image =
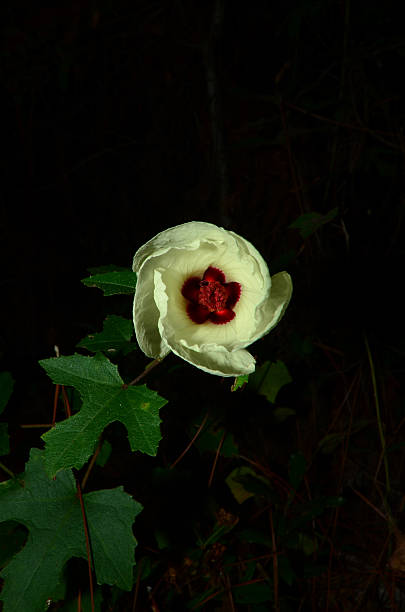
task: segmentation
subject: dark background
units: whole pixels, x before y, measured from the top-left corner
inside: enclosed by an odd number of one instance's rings
[[[391,310],[397,311],[399,282],[396,272],[403,249],[403,157],[402,153],[404,40],[396,3],[383,5],[297,2],[284,5],[256,0],[247,6],[241,2],[226,2],[217,37],[208,42],[213,19],[212,2],[114,2],[2,3],[1,109],[3,156],[1,173],[2,207],[1,222],[4,269],[2,274],[3,304],[7,304],[2,342],[2,353],[32,359],[50,353],[55,342],[69,349],[94,317],[92,298],[79,284],[88,267],[111,263],[130,266],[135,249],[161,229],[189,220],[207,220],[230,228],[251,240],[270,262],[302,246],[287,226],[304,211],[326,212],[337,205],[340,215],[326,236],[314,240],[288,265],[296,284],[296,305],[311,284],[302,304],[307,312],[315,307],[330,329],[342,319],[354,329],[356,304],[361,304],[361,318],[374,327],[392,327]],[[220,115],[212,116],[204,48],[207,43],[214,56],[209,67],[216,75]],[[224,140],[226,181],[219,178],[212,133]],[[327,306],[319,307],[327,292],[335,293]]]
[[[359,441],[371,453],[361,469],[374,476],[380,453],[364,336],[368,338],[377,371],[387,436],[402,435],[404,354],[402,290],[404,255],[404,73],[405,41],[398,3],[323,1],[268,2],[264,0],[215,2],[102,0],[77,2],[1,2],[0,115],[3,158],[0,169],[1,200],[0,239],[2,247],[0,369],[11,371],[18,382],[7,416],[15,428],[11,455],[14,469],[22,469],[31,445],[39,444],[37,435],[19,431],[18,423],[46,421],[51,410],[52,388],[36,361],[53,355],[56,343],[64,355],[73,353],[76,343],[90,331],[99,330],[109,311],[130,316],[131,302],[125,298],[102,298],[100,292],[81,285],[89,267],[113,263],[130,267],[135,250],[160,230],[190,220],[209,221],[233,230],[252,241],[268,261],[271,273],[287,268],[294,280],[294,297],[278,329],[252,348],[260,364],[266,359],[283,359],[294,379],[281,401],[295,409],[302,424],[274,430],[262,415],[263,405],[253,400],[247,417],[245,401],[230,395],[220,379],[207,381],[207,375],[184,364],[173,377],[165,370],[150,383],[170,400],[174,414],[167,411],[165,431],[174,440],[162,449],[173,461],[187,443],[180,426],[191,403],[197,415],[213,388],[229,411],[223,419],[248,450],[284,469],[290,453],[298,448],[309,458],[335,415],[343,430],[348,423],[340,421],[339,408],[353,379],[360,380],[356,406],[359,418],[372,419],[374,430]],[[289,225],[305,212],[316,211],[323,214],[336,207],[339,214],[306,241]],[[400,452],[395,460],[392,510],[401,524],[404,461]],[[310,476],[321,491],[337,468],[332,460]],[[148,361],[139,353],[126,365],[128,377],[139,372]],[[353,534],[357,532],[365,506],[352,504]],[[364,494],[377,504],[374,487],[366,478]],[[116,458],[114,477],[131,480]],[[382,541],[377,537],[364,552],[377,551]],[[362,471],[354,461],[352,473]],[[196,384],[202,393],[193,395]]]

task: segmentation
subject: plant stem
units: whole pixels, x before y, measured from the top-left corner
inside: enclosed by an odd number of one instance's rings
[[[95,612],[94,595],[94,591],[92,571],[92,567],[95,568],[94,560],[91,545],[89,534],[87,518],[85,510],[84,502],[81,487],[79,482],[76,478],[76,483],[78,496],[80,504],[82,515],[86,546],[87,557],[89,577],[89,584],[91,604],[91,612]]]
[[[0,469],[1,469],[8,474],[12,478],[16,477],[15,476],[15,474],[1,462],[0,463]]]
[[[382,424],[380,407],[375,371],[374,364],[368,341],[366,334],[364,334],[365,345],[369,363],[373,390],[378,427],[382,450],[384,464],[386,485],[386,490],[387,494],[390,494],[391,490],[388,462],[386,452],[386,443]]]
[[[131,382],[123,386],[126,387],[135,385],[155,367],[161,363],[162,359],[156,359],[151,362],[147,366],[144,371],[133,380]]]

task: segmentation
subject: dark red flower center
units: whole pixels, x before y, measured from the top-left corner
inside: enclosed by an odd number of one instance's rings
[[[233,309],[240,297],[241,291],[241,285],[237,282],[225,282],[225,275],[220,269],[210,266],[204,273],[202,278],[198,277],[191,277],[185,281],[180,292],[187,301],[187,314],[194,323],[201,324],[207,321],[217,324],[225,324],[232,320],[235,316]]]

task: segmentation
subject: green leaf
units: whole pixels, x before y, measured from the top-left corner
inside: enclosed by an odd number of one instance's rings
[[[319,450],[324,454],[330,454],[334,452],[338,446],[346,440],[347,436],[346,428],[341,432],[336,432],[328,434],[323,437],[318,444]],[[364,429],[373,424],[373,421],[366,419],[359,419],[353,423],[348,435],[352,436],[357,433]]]
[[[250,375],[248,384],[250,388],[254,390],[258,393],[265,396],[269,402],[274,403],[279,390],[284,386],[292,381],[291,377],[286,366],[282,361],[279,360],[274,363],[267,361],[252,374]]]
[[[119,294],[134,294],[136,283],[136,274],[130,270],[123,269],[99,274],[95,274],[82,280],[81,282],[88,287],[96,287],[103,290],[105,296],[109,296]]]
[[[170,546],[170,539],[169,537],[164,531],[156,529],[154,533],[157,545],[160,551],[161,550],[168,549]]]
[[[288,417],[296,415],[296,411],[294,409],[287,407],[278,407],[273,410],[273,415],[277,423],[280,423],[285,421]]]
[[[330,454],[334,452],[342,442],[344,442],[346,438],[346,432],[337,432],[328,434],[322,438],[318,444],[319,451],[324,454]]]
[[[7,404],[13,390],[14,384],[14,380],[10,373],[5,371],[0,373],[0,415],[4,409]]]
[[[89,335],[78,343],[76,346],[85,348],[93,352],[106,351],[113,352],[121,350],[125,355],[137,346],[130,342],[134,329],[132,320],[127,319],[123,317],[115,315],[108,315],[103,324],[103,331],[95,334]]]
[[[272,542],[271,537],[260,530],[252,528],[248,528],[238,532],[237,537],[241,540],[248,543],[253,544],[257,544],[268,547],[272,548]]]
[[[211,534],[206,539],[198,541],[198,545],[202,550],[207,548],[218,541],[226,534],[233,529],[234,525],[220,525],[216,524]]]
[[[135,580],[137,580],[140,573],[140,581],[147,579],[150,575],[152,571],[152,559],[148,556],[144,556],[137,560],[137,564],[135,570]]]
[[[159,442],[161,438],[159,409],[168,402],[144,385],[125,387],[116,367],[100,352],[94,357],[87,357],[77,354],[70,356],[41,360],[40,364],[55,383],[76,387],[83,401],[81,410],[66,420],[58,424],[42,436],[46,444],[45,451],[45,460],[49,474],[54,475],[58,470],[73,467],[80,468],[93,452],[100,435],[106,426],[115,421],[120,421],[126,426],[131,449],[152,455],[156,455]]]
[[[249,377],[249,375],[243,375],[236,377],[234,382],[231,388],[232,393],[240,388],[242,388],[247,384]]]
[[[289,227],[293,229],[298,229],[300,234],[303,239],[307,238],[316,231],[323,225],[331,221],[337,216],[338,212],[338,207],[332,209],[325,214],[321,214],[316,212],[312,212],[306,213],[297,218]]]
[[[289,478],[291,485],[293,489],[297,490],[302,481],[306,471],[307,467],[307,463],[305,457],[300,453],[294,453],[290,456],[289,467]]]
[[[317,541],[315,536],[310,536],[304,533],[300,532],[298,535],[298,548],[302,550],[303,553],[307,556],[312,555],[317,549]]]
[[[254,561],[252,562],[245,562],[245,565],[246,569],[242,577],[243,582],[252,580],[257,567],[255,562]]]
[[[256,604],[271,601],[273,596],[271,587],[269,585],[262,582],[252,583],[235,587],[232,589],[234,602],[238,604]]]
[[[341,506],[345,500],[339,496],[322,496],[311,501],[296,505],[294,509],[297,514],[297,517],[290,521],[290,530],[292,531],[302,526],[307,522],[310,521],[319,516],[328,508],[333,508]]]
[[[222,428],[217,429],[214,423],[212,426],[204,430],[199,436],[196,441],[196,447],[202,452],[216,452],[218,449],[224,433],[224,429]],[[237,455],[239,451],[232,434],[228,432],[225,436],[221,447],[220,454],[225,457],[231,457]]]
[[[7,455],[10,451],[9,440],[8,427],[7,423],[0,423],[0,456]]]
[[[257,493],[261,494],[269,492],[270,483],[266,478],[257,474],[249,467],[245,466],[241,466],[236,468],[226,477],[225,481],[232,493],[238,503],[240,504]]]
[[[45,470],[43,451],[32,448],[23,481],[11,480],[0,484],[0,521],[17,521],[28,528],[29,533],[26,545],[7,565],[1,575],[4,580],[4,586],[0,597],[4,602],[4,612],[35,612],[43,610],[47,599],[57,586],[65,563],[72,557],[87,558],[82,513],[74,479],[70,470],[60,472],[55,479],[49,479]],[[95,573],[99,584],[117,585],[120,589],[131,590],[133,579],[134,551],[136,544],[132,531],[132,524],[143,507],[123,491],[122,486],[115,489],[95,491],[83,496],[94,562]]]

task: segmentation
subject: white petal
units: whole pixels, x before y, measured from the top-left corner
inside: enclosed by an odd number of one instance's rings
[[[175,343],[170,347],[172,351],[180,357],[190,363],[206,372],[227,377],[230,376],[238,376],[252,373],[255,369],[255,361],[252,355],[247,351],[242,349],[233,352],[216,350],[218,351],[197,352]]]
[[[256,333],[251,342],[255,341],[267,333],[276,326],[282,317],[290,301],[292,293],[292,280],[288,273],[283,271],[271,277],[272,283],[269,296],[258,308],[256,314],[256,322],[257,324]]]
[[[231,231],[229,233],[233,236],[238,246],[238,250],[244,254],[244,259],[250,258],[250,260],[254,262],[254,268],[251,274],[261,281],[261,290],[267,291],[271,285],[269,270],[267,264],[257,249],[248,241],[235,233]]]
[[[136,252],[133,263],[133,269],[136,273],[148,258],[153,257],[157,257],[165,253],[172,248],[194,250],[198,248],[203,240],[217,246],[231,241],[230,233],[223,229],[209,223],[192,221],[170,228],[161,232],[151,239]]]
[[[154,284],[153,279],[153,269],[145,267],[138,273],[136,290],[135,294],[133,314],[134,318],[134,324],[137,341],[142,351],[148,356],[154,358],[162,358],[170,352],[169,348],[159,332],[158,324],[159,316],[159,311],[156,305],[153,295]]]

